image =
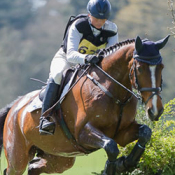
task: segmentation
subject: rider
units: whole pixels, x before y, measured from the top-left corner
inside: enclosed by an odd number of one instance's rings
[[[118,36],[117,29],[117,25],[108,20],[111,10],[111,6],[109,0],[89,0],[87,7],[88,15],[82,15],[73,22],[67,32],[64,38],[63,43],[60,48],[55,55],[51,63],[50,69],[50,73],[48,83],[46,87],[45,96],[43,102],[42,110],[42,114],[53,105],[58,99],[56,98],[60,85],[63,71],[68,68],[74,65],[79,64],[83,64],[90,63],[94,64],[99,62],[99,58],[93,54],[98,50],[113,45],[118,42]],[[40,119],[40,123],[39,130],[40,134],[53,134],[55,127],[55,123],[50,121],[49,117],[45,117],[41,115]]]

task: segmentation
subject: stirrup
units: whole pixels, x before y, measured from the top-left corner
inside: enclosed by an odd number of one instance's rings
[[[41,135],[53,135],[55,130],[55,123],[54,122],[50,122],[47,118],[42,117],[40,121],[39,131]]]
[[[47,130],[43,129],[40,127],[39,126],[39,131],[40,135],[53,135],[55,131],[55,128],[54,128],[51,130]]]
[[[54,130],[55,126],[55,123],[53,122],[51,122],[46,119],[44,119],[43,121],[42,119],[41,128],[42,129],[47,131],[51,130]]]
[[[40,135],[53,135],[54,133],[54,131],[47,131],[40,129],[39,130]]]

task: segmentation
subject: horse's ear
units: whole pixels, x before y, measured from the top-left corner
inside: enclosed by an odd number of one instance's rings
[[[159,50],[163,48],[166,44],[167,43],[170,36],[171,35],[167,35],[165,38],[156,42],[155,43],[155,44]]]
[[[141,52],[142,46],[143,48],[142,41],[138,35],[136,38],[135,47],[136,50],[138,54],[140,50]]]

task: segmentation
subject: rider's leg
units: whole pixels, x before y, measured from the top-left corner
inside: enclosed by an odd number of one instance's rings
[[[46,92],[43,104],[42,114],[48,109],[58,100],[57,97],[59,89],[61,83],[62,75],[63,71],[71,66],[72,66],[72,64],[67,62],[66,55],[61,48],[59,50],[55,55],[51,63],[50,70],[50,76],[49,80],[50,80],[46,88]],[[49,119],[50,118],[45,118],[41,116],[40,121],[40,125],[39,130],[40,134],[52,134],[54,133],[49,131],[54,131],[55,127],[55,126],[54,122],[50,122]]]
[[[55,123],[50,121],[50,117],[44,117],[43,114],[46,110],[47,111],[57,100],[58,96],[58,92],[60,85],[55,83],[56,82],[52,79],[54,78],[50,78],[46,87],[44,99],[43,98],[42,113],[40,119],[40,123],[39,130],[40,134],[53,134],[55,127]]]

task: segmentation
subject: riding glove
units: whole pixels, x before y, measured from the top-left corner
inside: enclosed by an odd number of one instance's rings
[[[88,63],[95,64],[99,62],[101,60],[95,55],[86,55],[85,60],[86,65]]]

